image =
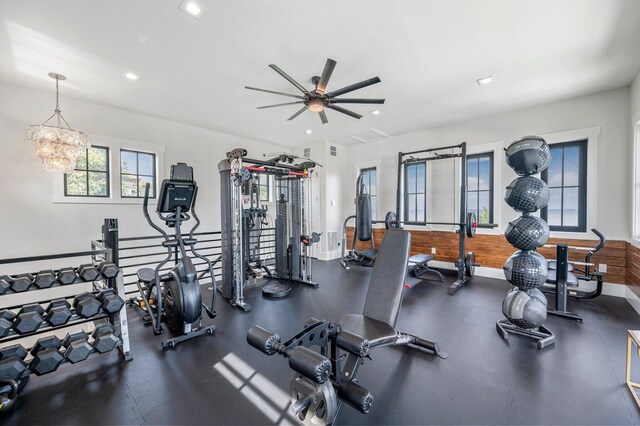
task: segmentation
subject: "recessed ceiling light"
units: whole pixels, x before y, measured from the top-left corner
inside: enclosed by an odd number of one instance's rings
[[[191,0],[184,0],[178,8],[180,10],[192,17],[196,19],[201,19],[204,14],[206,13],[207,9],[203,6],[195,1]]]
[[[307,129],[305,133],[308,134],[312,134],[312,130],[311,129]]]
[[[140,79],[140,78],[141,77],[136,74],[131,72],[127,72],[125,75],[126,78],[133,81],[136,81]]]
[[[371,114],[375,115],[379,115],[381,113],[380,110],[374,110],[370,112]]]
[[[484,77],[477,80],[477,83],[480,85],[485,85],[489,84],[493,82],[494,78],[493,76],[486,76],[488,77]]]
[[[148,41],[148,37],[141,35],[137,37],[137,41],[142,44],[144,44]]]

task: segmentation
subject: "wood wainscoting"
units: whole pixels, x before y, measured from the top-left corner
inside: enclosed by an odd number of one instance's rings
[[[616,240],[608,240],[605,245],[598,253],[592,257],[592,262],[606,264],[607,270],[605,281],[609,283],[627,284],[640,286],[640,249],[624,241]],[[517,250],[509,244],[503,235],[483,234],[478,233],[475,237],[466,239],[466,250],[474,252],[476,260],[481,266],[502,269],[506,259]],[[436,248],[435,261],[454,262],[458,255],[458,236],[455,232],[411,230],[412,237],[411,254],[430,253],[432,248]],[[547,244],[566,244],[574,246],[596,247],[598,240],[585,240],[550,238]],[[570,260],[579,261],[584,261],[587,252],[580,250],[569,250]],[[378,247],[386,230],[381,228],[374,228],[373,233],[375,243]],[[543,248],[537,251],[548,259],[555,259],[555,248]],[[350,247],[354,227],[347,227],[347,247]],[[363,249],[371,247],[368,242],[356,242],[356,249]]]

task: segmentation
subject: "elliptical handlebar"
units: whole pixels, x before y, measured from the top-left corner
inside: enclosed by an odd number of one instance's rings
[[[595,228],[590,229],[600,240],[596,247],[589,251],[585,258],[585,263],[587,264],[584,271],[586,276],[591,277],[591,266],[589,265],[591,262],[591,257],[597,252],[604,247],[606,243],[606,239],[604,235],[599,231]]]
[[[161,228],[154,223],[150,217],[148,210],[148,203],[150,188],[150,183],[145,183],[145,192],[143,204],[143,213],[149,225],[160,233],[161,233],[165,240],[168,241],[169,237],[167,233]]]

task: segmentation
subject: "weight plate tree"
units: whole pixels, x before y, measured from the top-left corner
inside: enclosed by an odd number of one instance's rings
[[[507,259],[504,268],[505,277],[512,287],[503,302],[502,310],[505,317],[497,322],[496,326],[499,334],[506,340],[509,333],[525,336],[535,340],[539,349],[552,345],[555,339],[554,334],[543,324],[547,316],[547,299],[539,289],[546,282],[548,274],[548,264],[546,259],[534,250],[544,245],[549,237],[549,227],[545,220],[531,214],[548,204],[550,194],[547,184],[533,175],[541,172],[547,168],[551,157],[548,145],[541,137],[529,136],[515,141],[506,149],[506,162],[519,176],[507,186],[504,198],[507,204],[523,215],[510,222],[505,233],[506,240],[520,250]]]

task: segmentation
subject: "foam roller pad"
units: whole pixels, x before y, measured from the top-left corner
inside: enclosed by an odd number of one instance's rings
[[[289,364],[290,368],[308,378],[316,383],[321,384],[327,381],[329,378],[331,370],[331,364],[329,359],[310,349],[302,346],[300,346],[291,350],[289,354]]]
[[[373,402],[373,398],[371,394],[368,390],[357,384],[352,382],[346,382],[339,385],[337,390],[337,394],[340,399],[355,409],[365,414],[369,414]]]
[[[275,344],[280,343],[280,336],[260,326],[256,325],[250,329],[247,335],[247,342],[255,348],[268,355],[272,355],[277,352],[275,348]]]
[[[336,337],[336,345],[340,348],[361,357],[364,357],[368,355],[370,347],[370,342],[366,339],[360,336],[346,330],[342,330]]]

